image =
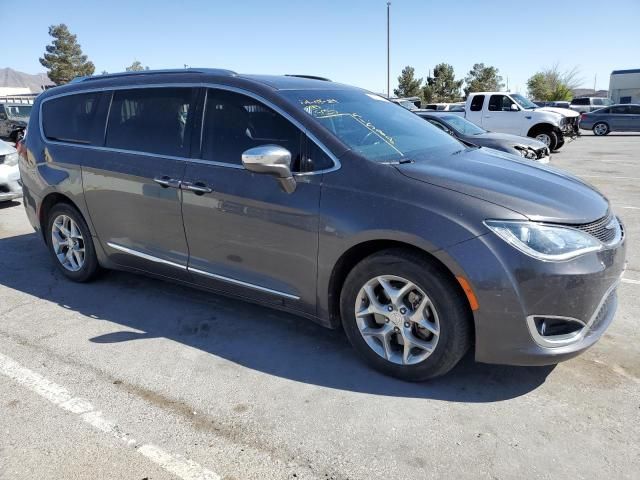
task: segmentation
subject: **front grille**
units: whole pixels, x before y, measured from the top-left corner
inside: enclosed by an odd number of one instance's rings
[[[619,227],[617,219],[611,214],[610,214],[596,221],[587,224],[577,225],[574,227],[593,236],[602,242],[606,244],[612,241],[616,237],[617,229]],[[613,220],[614,228],[607,228]]]

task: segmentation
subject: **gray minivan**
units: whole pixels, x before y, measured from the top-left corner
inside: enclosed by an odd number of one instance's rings
[[[354,347],[371,365],[388,374],[409,380],[422,380],[446,373],[472,348],[477,361],[523,365],[552,364],[580,353],[598,340],[612,320],[617,306],[616,289],[625,265],[624,229],[604,196],[572,175],[500,152],[469,147],[414,114],[373,93],[333,82],[294,76],[241,75],[227,70],[194,69],[105,75],[87,78],[43,92],[36,100],[20,165],[26,212],[33,227],[40,232],[58,269],[73,281],[89,281],[104,267],[139,272],[234,296],[298,314],[331,328],[343,328]]]

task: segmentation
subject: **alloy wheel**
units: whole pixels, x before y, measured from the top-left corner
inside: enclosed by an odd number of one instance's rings
[[[67,215],[61,214],[56,217],[52,224],[51,233],[52,246],[54,253],[61,264],[64,268],[75,273],[83,267],[85,260],[85,242],[80,229],[74,220]]]
[[[608,133],[608,128],[606,124],[602,123],[596,124],[593,130],[596,135],[606,135],[607,131]]]
[[[399,276],[385,275],[372,278],[361,288],[356,298],[355,311],[356,323],[361,334],[369,347],[381,357],[393,363],[403,365],[412,365],[422,362],[432,354],[436,347],[440,334],[440,321],[434,305],[422,289],[412,282]]]
[[[547,147],[550,147],[551,141],[551,136],[545,133],[541,133],[536,136],[536,140],[540,141],[546,144]]]

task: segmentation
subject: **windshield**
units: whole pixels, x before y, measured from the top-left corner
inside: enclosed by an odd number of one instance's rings
[[[459,133],[465,135],[477,135],[481,134],[486,133],[486,131],[469,121],[457,115],[442,115],[438,117],[447,123],[450,127],[454,129]]]
[[[523,108],[526,109],[534,109],[539,107],[534,103],[519,94],[510,94],[511,98],[516,102]]]
[[[280,93],[293,102],[354,151],[368,159],[381,162],[409,161],[434,149],[448,149],[451,153],[464,149],[464,145],[449,135],[405,109],[399,108],[391,102],[377,95],[358,90],[288,90]]]
[[[29,117],[32,109],[32,105],[5,105],[5,109],[9,117]]]

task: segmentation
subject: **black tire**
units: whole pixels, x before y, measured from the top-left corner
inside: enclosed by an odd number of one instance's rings
[[[343,326],[348,338],[355,349],[371,366],[388,375],[409,381],[422,381],[445,374],[459,362],[472,343],[472,318],[468,303],[459,285],[436,265],[421,255],[404,249],[389,249],[369,256],[356,265],[348,275],[343,286],[340,299],[340,307]],[[438,340],[434,350],[427,358],[416,364],[406,365],[395,363],[382,357],[369,346],[362,335],[356,321],[355,310],[359,291],[370,279],[382,275],[394,275],[409,280],[417,286],[429,297],[441,320]]]
[[[93,280],[99,272],[100,268],[92,238],[91,233],[81,213],[74,207],[66,203],[59,203],[52,207],[48,214],[45,235],[47,246],[57,268],[68,278],[76,282],[87,282]],[[77,225],[82,235],[84,247],[84,262],[80,269],[76,271],[72,271],[64,267],[60,260],[57,257],[53,246],[52,233],[53,223],[59,215],[65,215],[71,218]]]
[[[560,149],[565,144],[565,140],[563,139],[561,140],[559,140],[556,146],[556,151]]]
[[[540,135],[544,135],[549,138],[549,142],[547,145],[550,151],[555,151],[558,147],[559,140],[558,135],[553,129],[549,128],[545,128],[541,129],[537,129],[529,136],[536,139]],[[545,143],[547,142],[543,140],[539,140]]]
[[[604,136],[609,134],[610,133],[610,129],[607,123],[603,122],[597,122],[593,127],[593,131],[594,135],[599,136]]]

